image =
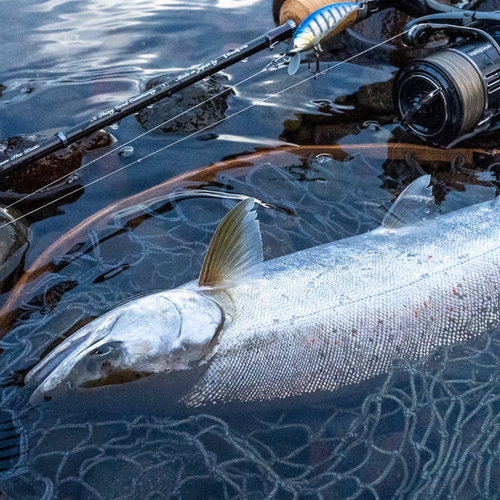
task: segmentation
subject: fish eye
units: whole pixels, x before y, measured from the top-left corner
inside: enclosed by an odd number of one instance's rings
[[[102,345],[89,354],[90,356],[95,357],[102,357],[107,355],[113,351],[114,347],[109,345]]]

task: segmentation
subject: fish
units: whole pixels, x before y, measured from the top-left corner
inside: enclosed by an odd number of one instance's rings
[[[212,412],[250,408],[287,408],[327,399],[342,388],[355,388],[362,382],[387,373],[397,359],[419,360],[439,347],[466,341],[491,330],[500,319],[500,204],[497,199],[443,214],[433,198],[429,174],[416,179],[400,195],[383,218],[381,226],[372,231],[300,251],[264,262],[261,237],[253,199],[247,198],[226,214],[213,235],[198,278],[175,289],[143,295],[107,312],[69,337],[38,363],[27,375],[24,383],[33,390],[30,401],[33,405],[59,401],[62,407],[98,405],[119,408],[134,408],[142,412]]]
[[[318,46],[321,41],[325,38],[343,30],[350,25],[351,18],[353,13],[361,9],[361,5],[357,2],[341,2],[325,6],[313,12],[301,22],[294,34],[285,55],[290,56],[290,61],[288,67],[288,72],[291,76],[298,71],[300,64],[300,53],[311,49]]]

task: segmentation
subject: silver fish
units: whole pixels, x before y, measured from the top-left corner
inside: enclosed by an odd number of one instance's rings
[[[50,397],[67,405],[70,395],[88,404],[103,400],[125,409],[135,401],[140,411],[163,408],[167,411],[205,411],[256,404],[289,405],[330,396],[333,391],[387,372],[397,358],[420,359],[439,346],[465,341],[491,329],[499,321],[500,265],[500,202],[486,202],[444,215],[439,214],[429,187],[430,175],[414,181],[399,197],[383,220],[382,226],[371,232],[295,253],[262,263],[261,239],[251,198],[242,202],[227,214],[213,237],[198,280],[176,289],[140,297],[109,312],[68,338],[27,374],[26,382],[36,388],[30,400],[34,405]]]
[[[361,6],[358,2],[341,2],[325,6],[315,11],[303,20],[295,32],[287,50],[287,55],[291,56],[288,68],[288,72],[291,76],[296,73],[300,65],[300,53],[311,49],[316,46],[326,37],[336,32],[340,32],[347,27],[347,18],[354,12],[360,10]]]

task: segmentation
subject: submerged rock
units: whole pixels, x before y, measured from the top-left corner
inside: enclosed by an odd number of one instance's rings
[[[358,90],[353,94],[344,98],[341,104],[351,106],[355,109],[360,116],[365,116],[384,121],[392,121],[395,115],[394,104],[392,96],[393,79],[389,79],[388,81],[376,82],[360,86]]]
[[[0,180],[0,192],[12,191],[18,193],[30,193],[46,186],[51,183],[72,173],[82,165],[82,159],[86,154],[111,145],[112,141],[111,135],[103,130],[101,130],[79,141],[60,151],[54,153],[45,158],[15,169],[5,174]],[[12,156],[45,140],[53,135],[52,131],[47,131],[43,133],[16,136],[0,141],[0,162]],[[64,178],[63,184],[76,180],[74,175],[70,178]],[[51,187],[51,190],[60,187],[59,183]]]
[[[29,245],[29,226],[24,218],[20,219],[21,213],[12,208],[5,208],[0,206],[0,293],[3,293],[10,289],[15,280],[17,274],[16,271],[22,272],[21,265]]]
[[[151,107],[145,108],[135,115],[139,123],[147,130],[155,128],[167,133],[191,133],[216,123],[225,117],[225,112],[228,108],[227,97],[234,92],[230,86],[225,84],[229,79],[223,74],[215,74],[169,97],[163,99]],[[147,82],[145,91],[177,76],[171,74],[155,78]]]

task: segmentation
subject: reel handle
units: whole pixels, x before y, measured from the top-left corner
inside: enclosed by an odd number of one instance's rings
[[[405,27],[406,32],[401,39],[405,45],[415,48],[422,48],[427,44],[431,35],[439,31],[445,32],[445,34],[470,36],[472,30],[484,25],[500,25],[500,11],[488,12],[462,11],[460,12],[454,11],[438,13],[418,18],[408,23]]]

